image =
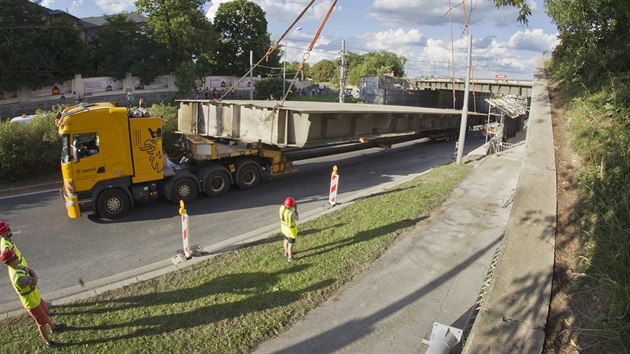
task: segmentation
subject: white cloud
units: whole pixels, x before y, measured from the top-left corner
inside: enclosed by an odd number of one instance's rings
[[[78,9],[83,3],[83,0],[74,0],[70,6],[68,10],[71,13],[75,13]]]
[[[531,30],[527,29],[528,30],[515,32],[507,43],[507,47],[517,50],[527,50],[540,53],[546,51],[551,51],[559,42],[556,35],[549,35],[544,33],[542,29],[535,29]]]
[[[403,29],[394,30],[390,29],[389,30],[372,33],[365,33],[357,37],[362,41],[363,41],[366,48],[372,50],[390,50],[410,46],[423,46],[426,42],[422,34],[416,29],[406,31]]]
[[[526,78],[531,77],[534,59],[537,55],[525,55],[521,52],[511,48],[508,42],[498,42],[495,37],[490,36],[473,40],[472,58],[473,62],[473,78],[493,78],[496,73],[507,74],[512,78]],[[459,78],[465,77],[466,70],[468,38],[463,38],[453,42],[452,47],[450,41],[446,41],[434,39],[428,39],[423,50],[416,55],[408,57],[408,76],[421,76],[428,75],[446,77],[451,77],[453,70],[452,64],[454,56],[455,68],[455,76]]]
[[[134,0],[94,0],[94,8],[97,8],[101,11],[88,16],[95,16],[115,14],[123,12],[129,12],[135,10]],[[90,1],[86,5],[84,0],[61,1],[51,0],[43,0],[40,5],[52,9],[59,9],[76,15],[80,8],[88,6],[93,6]],[[58,8],[62,4],[68,7],[62,8]],[[69,6],[66,4],[69,2]]]
[[[56,1],[54,0],[44,0],[39,4],[42,6],[51,9],[59,9],[63,11],[65,11],[71,14],[76,12],[78,8],[82,5],[84,1],[82,0],[75,0],[71,1],[71,3],[69,7],[60,9],[59,5],[55,5]]]
[[[288,22],[294,20],[303,10],[308,2],[307,0],[255,0],[266,12],[268,21]],[[305,14],[302,20],[322,19],[330,8],[332,1],[330,0],[325,0],[314,3]]]
[[[267,22],[289,22],[295,19],[303,10],[309,1],[305,0],[252,0],[256,3],[265,11]],[[326,1],[317,2],[311,6],[302,19],[303,21],[323,18],[330,7],[332,2],[331,0],[324,0]],[[212,0],[211,5],[206,14],[209,19],[213,20],[219,5],[233,0]]]
[[[45,7],[47,8],[51,8],[53,6],[54,2],[54,0],[43,0],[40,4],[40,5]]]
[[[219,6],[223,3],[225,3],[233,0],[211,0],[211,5],[208,9],[206,13],[206,17],[212,21],[213,21]]]
[[[102,9],[105,14],[115,14],[135,9],[134,2],[133,0],[96,0],[95,2],[98,7]],[[78,0],[81,2],[83,0]]]
[[[287,61],[292,62],[294,61],[301,62],[307,49],[311,42],[314,34],[293,30],[281,43],[286,46],[287,53],[286,57]],[[331,60],[338,55],[339,49],[337,46],[331,45],[331,40],[325,36],[320,36],[313,49],[307,56],[307,60],[306,62],[312,65],[323,59]]]
[[[445,0],[416,0],[412,1],[394,0],[374,0],[369,9],[369,16],[380,22],[391,25],[416,27],[424,25],[437,26],[448,24],[451,20],[449,13],[449,2]],[[466,12],[471,25],[478,23],[491,23],[497,26],[505,26],[515,24],[518,12],[514,7],[503,7],[498,9],[493,1],[475,0],[472,6],[466,1]],[[465,23],[464,8],[459,0],[451,0],[452,20],[455,24],[461,25]]]

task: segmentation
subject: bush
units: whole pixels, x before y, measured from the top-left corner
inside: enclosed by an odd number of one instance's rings
[[[254,93],[255,99],[260,100],[280,100],[284,97],[283,86],[283,78],[269,78],[271,79],[266,79],[255,82],[255,88]],[[284,86],[288,88],[288,83]]]
[[[179,143],[180,135],[174,132],[177,131],[177,106],[173,106],[164,104],[154,104],[148,109],[150,109],[152,116],[161,117],[163,118],[162,139],[163,150],[168,154],[175,152],[180,149]]]
[[[55,116],[64,106],[57,105],[50,111],[37,111],[34,119],[27,123],[14,123],[6,122],[0,123],[0,178],[5,181],[15,181],[27,178],[34,178],[51,174],[59,170],[59,161],[61,149],[61,141],[54,123]]]

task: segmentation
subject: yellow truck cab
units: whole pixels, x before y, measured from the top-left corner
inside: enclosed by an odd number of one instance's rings
[[[124,215],[135,201],[155,198],[160,194],[172,195],[172,184],[178,180],[184,181],[183,187],[180,185],[176,198],[188,200],[192,193],[197,193],[198,183],[194,175],[184,170],[178,170],[167,162],[166,170],[162,147],[162,119],[158,117],[135,116],[127,108],[117,107],[111,103],[97,103],[72,106],[64,109],[58,122],[58,131],[62,139],[61,167],[63,179],[63,193],[69,217],[74,218],[81,216],[81,210],[92,210],[102,217],[115,218]],[[164,179],[177,176],[182,177]]]

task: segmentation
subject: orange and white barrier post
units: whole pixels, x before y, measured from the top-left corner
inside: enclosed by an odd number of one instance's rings
[[[336,203],[336,199],[337,195],[339,180],[339,176],[337,173],[337,166],[335,165],[332,170],[330,187],[329,200],[330,205],[334,207]]]
[[[191,259],[191,253],[189,245],[189,225],[188,220],[189,218],[185,208],[183,200],[180,200],[180,205],[179,214],[181,215],[182,227],[182,231],[183,249],[186,259]]]

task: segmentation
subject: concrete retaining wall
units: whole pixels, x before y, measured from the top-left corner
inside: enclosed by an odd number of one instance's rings
[[[516,190],[509,222],[501,247],[500,257],[489,288],[465,345],[463,353],[467,354],[480,353],[541,353],[544,345],[545,333],[550,301],[554,259],[556,216],[556,178],[554,145],[551,121],[551,112],[545,75],[542,60],[539,60],[535,68],[533,94],[526,141],[526,149]]]

